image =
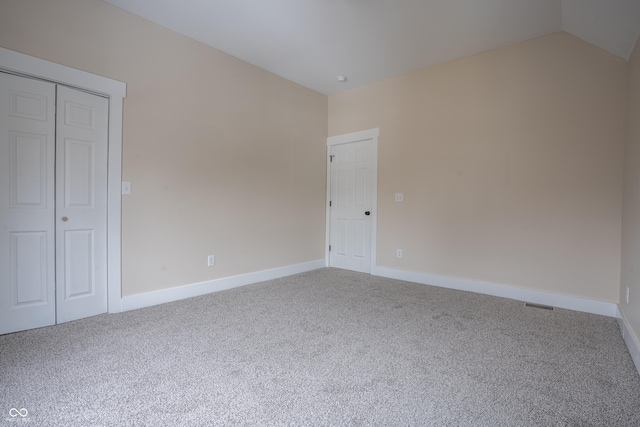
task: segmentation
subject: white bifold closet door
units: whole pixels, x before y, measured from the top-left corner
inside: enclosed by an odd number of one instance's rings
[[[107,248],[106,244],[108,99],[48,82],[0,73],[0,334],[55,324],[107,312]]]

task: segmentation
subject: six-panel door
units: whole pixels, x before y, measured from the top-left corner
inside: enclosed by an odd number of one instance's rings
[[[55,84],[0,73],[0,334],[55,324],[55,294],[54,167],[55,143]]]
[[[329,253],[329,266],[370,273],[371,265],[371,219],[370,212],[372,208],[372,163],[373,149],[371,140],[363,141],[332,146],[331,151],[333,158],[331,163],[330,192],[331,205],[330,232],[331,251]]]
[[[107,161],[108,99],[62,86],[57,86],[56,148],[56,246],[57,262],[56,266],[57,324],[107,312],[107,231],[106,227],[107,205]]]
[[[50,325],[106,312],[107,308],[106,232],[107,144],[108,100],[97,96],[47,82],[0,73],[0,334]]]

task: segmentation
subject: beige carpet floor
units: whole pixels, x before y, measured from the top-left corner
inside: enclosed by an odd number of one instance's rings
[[[615,319],[558,309],[551,311],[525,307],[522,302],[392,280],[336,269],[320,270],[136,311],[100,316],[55,326],[0,336],[0,425],[61,426],[331,425],[510,426],[640,426],[640,378],[623,342]],[[12,408],[29,410],[26,417],[9,413]]]

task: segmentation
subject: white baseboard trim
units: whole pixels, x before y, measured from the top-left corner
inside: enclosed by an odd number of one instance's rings
[[[242,286],[314,270],[325,267],[325,261],[323,259],[282,267],[218,279],[155,291],[122,297],[122,311],[132,310],[156,305],[175,301]]]
[[[640,374],[640,340],[634,332],[626,320],[626,319],[621,312],[618,318],[618,323],[624,340],[626,344],[632,359],[639,374]]]
[[[490,283],[428,274],[424,273],[407,271],[377,266],[373,275],[435,286],[484,294],[561,308],[613,317],[617,317],[617,304],[608,302],[599,301],[553,293]]]

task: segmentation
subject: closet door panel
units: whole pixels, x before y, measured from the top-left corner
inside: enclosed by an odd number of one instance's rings
[[[54,219],[55,199],[54,190],[55,122],[55,84],[20,77],[0,72],[0,334],[55,324],[56,318],[55,291],[55,246]]]

